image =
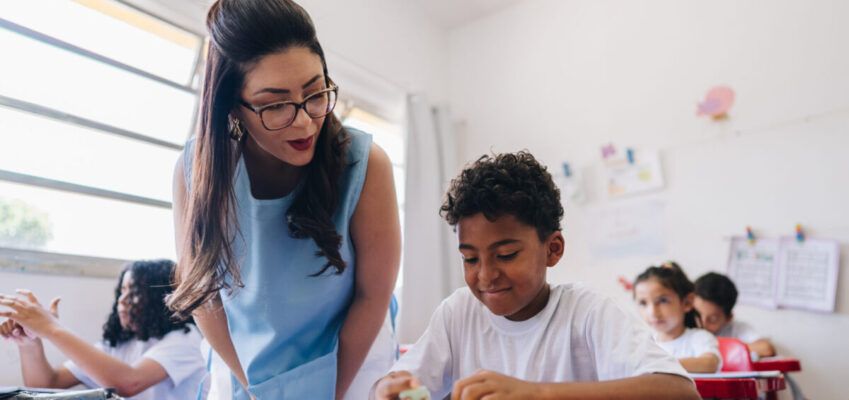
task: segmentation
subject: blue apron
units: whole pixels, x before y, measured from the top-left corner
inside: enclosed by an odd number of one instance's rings
[[[286,197],[262,201],[253,197],[243,158],[239,159],[234,184],[240,235],[235,238],[234,249],[244,286],[228,296],[224,290],[221,294],[228,321],[231,338],[242,366],[246,371],[250,392],[258,399],[332,399],[335,395],[337,364],[338,336],[352,300],[354,287],[355,253],[349,230],[351,217],[357,204],[364,183],[371,140],[370,135],[348,128],[351,140],[341,184],[340,198],[333,219],[337,231],[342,237],[341,255],[348,265],[342,274],[336,275],[332,267],[323,275],[314,277],[308,276],[321,270],[327,258],[315,256],[319,249],[313,240],[292,238],[286,224],[286,212],[300,190],[300,185]],[[234,399],[249,399],[238,382],[233,378]]]

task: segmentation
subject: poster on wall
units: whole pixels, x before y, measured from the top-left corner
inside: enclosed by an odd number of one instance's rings
[[[729,252],[728,271],[729,278],[735,282],[738,290],[738,303],[743,304],[755,305],[768,308],[777,308],[778,305],[775,298],[776,276],[776,262],[779,246],[779,241],[774,239],[760,239],[753,241],[741,236],[732,238]]]
[[[604,173],[608,198],[615,198],[660,190],[665,186],[659,152],[640,152],[635,154],[633,150],[628,149],[626,153],[627,157],[620,159],[606,159],[604,166]]]
[[[662,200],[653,199],[634,201],[622,204],[599,206],[592,208],[588,219],[588,230],[590,234],[590,251],[595,258],[618,258],[634,256],[658,256],[665,253],[666,245],[664,230],[665,225],[665,204]]]
[[[834,312],[839,265],[839,244],[832,240],[812,239],[798,240],[794,237],[782,237],[778,239],[760,238],[754,241],[741,236],[732,238],[729,255],[728,271],[729,277],[736,283],[739,294],[738,301],[742,304],[748,304],[771,308],[793,308],[824,312]]]
[[[561,198],[566,206],[573,204],[583,204],[587,201],[584,188],[583,177],[578,171],[573,170],[571,164],[567,162],[562,162],[560,171],[556,170],[552,172],[553,178],[558,185],[561,193]]]
[[[778,276],[777,299],[778,305],[816,311],[833,312],[835,307],[836,294],[839,263],[839,246],[837,242],[832,240],[819,240],[807,239],[801,242],[792,237],[781,237],[777,264]]]

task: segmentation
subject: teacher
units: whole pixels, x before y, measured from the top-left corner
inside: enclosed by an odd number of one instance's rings
[[[395,352],[386,317],[400,261],[400,227],[390,159],[369,135],[343,126],[333,112],[339,88],[332,80],[311,19],[303,8],[289,0],[217,0],[210,8],[206,21],[210,37],[196,137],[188,142],[175,168],[173,206],[179,258],[175,291],[167,302],[179,317],[192,315],[204,336],[229,367],[236,381],[233,398],[282,399],[354,399],[366,397],[371,384],[391,366]]]

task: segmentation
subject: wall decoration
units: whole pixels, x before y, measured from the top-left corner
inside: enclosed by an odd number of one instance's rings
[[[697,104],[697,116],[708,116],[716,120],[726,119],[735,99],[735,94],[734,90],[726,86],[716,86],[708,91],[703,101]]]

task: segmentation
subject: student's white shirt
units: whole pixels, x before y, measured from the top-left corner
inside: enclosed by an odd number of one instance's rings
[[[459,289],[441,303],[433,315],[426,331],[414,346],[392,367],[392,371],[408,370],[439,399],[449,393],[455,381],[471,375],[481,368],[529,381],[544,382],[595,381],[619,379],[651,373],[668,373],[686,377],[686,373],[678,362],[655,343],[648,328],[631,313],[626,312],[612,300],[577,284],[553,285],[548,303],[542,311],[528,320],[515,322],[493,314],[466,288]]]
[[[717,372],[721,370],[722,362],[722,357],[719,348],[718,341],[715,336],[706,330],[697,328],[687,328],[682,335],[675,339],[670,341],[658,341],[658,344],[676,358],[686,358],[697,357],[707,353],[715,354],[719,358],[720,362],[717,368]]]
[[[748,324],[742,321],[738,321],[732,318],[718,333],[717,336],[735,338],[746,343],[751,343],[764,338],[764,337],[757,332]]]
[[[203,380],[206,374],[205,366],[200,349],[201,336],[194,326],[190,325],[191,329],[187,334],[181,329],[175,330],[168,333],[160,339],[151,339],[144,341],[133,339],[114,347],[109,346],[108,343],[99,342],[95,344],[97,348],[122,361],[129,364],[134,364],[144,357],[155,361],[163,367],[169,376],[164,380],[127,400],[194,400],[201,384],[204,398],[209,384]],[[68,360],[64,365],[83,385],[92,388],[101,387],[91,377],[72,361]]]

